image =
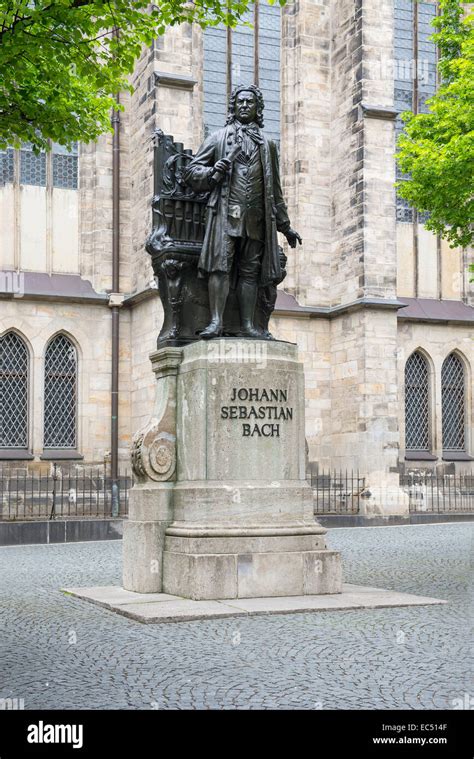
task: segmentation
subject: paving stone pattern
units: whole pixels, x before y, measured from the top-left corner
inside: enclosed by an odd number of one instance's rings
[[[438,709],[453,708],[453,700],[470,694],[469,607],[468,579],[471,527],[470,523],[421,526],[342,529],[331,531],[328,545],[343,552],[345,580],[349,582],[447,599],[450,604],[442,606],[343,611],[188,622],[164,625],[144,625],[59,592],[61,586],[119,585],[121,573],[121,544],[117,541],[75,544],[10,547],[0,548],[0,698],[23,698],[27,709],[250,709]]]

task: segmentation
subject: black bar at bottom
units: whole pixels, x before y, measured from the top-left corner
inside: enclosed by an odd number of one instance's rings
[[[252,754],[258,746],[260,736],[268,755],[269,745],[285,736],[295,747],[304,739],[311,756],[365,756],[452,757],[469,759],[473,756],[471,722],[472,697],[465,695],[470,703],[461,703],[451,711],[310,711],[209,711],[105,711],[22,711],[17,708],[0,712],[0,758],[7,759],[39,756],[64,757],[95,757],[112,756],[112,751],[123,756],[126,744],[136,747],[134,756],[158,756],[162,753],[159,746],[165,734],[170,740],[178,727],[180,754],[187,745],[195,751],[204,734],[195,730],[206,727],[206,731],[217,728],[235,731],[244,722],[257,720],[258,730],[252,733]],[[226,736],[220,732],[215,735],[214,747],[221,753],[225,750]],[[189,723],[190,731],[183,733],[184,723]]]

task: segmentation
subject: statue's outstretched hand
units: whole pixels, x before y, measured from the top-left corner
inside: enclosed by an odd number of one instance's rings
[[[291,248],[295,248],[297,245],[297,241],[301,246],[302,242],[302,239],[298,233],[290,227],[285,234],[285,236]]]

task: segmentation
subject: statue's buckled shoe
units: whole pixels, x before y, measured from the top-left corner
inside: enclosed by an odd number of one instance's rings
[[[217,323],[212,321],[204,330],[200,332],[200,337],[203,339],[209,339],[218,337],[222,336],[223,331],[223,327]]]
[[[249,326],[242,327],[240,331],[240,336],[244,337],[257,338],[261,339],[264,337],[261,333],[261,332],[251,325],[247,325]]]

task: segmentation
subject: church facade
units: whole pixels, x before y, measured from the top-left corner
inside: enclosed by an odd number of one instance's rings
[[[0,153],[1,244],[0,249],[0,465],[40,467],[47,462],[100,463],[111,457],[112,315],[118,311],[118,458],[127,462],[133,433],[149,418],[155,393],[149,355],[155,348],[163,311],[144,242],[150,230],[153,189],[153,134],[158,128],[194,152],[207,134],[224,125],[229,91],[234,84],[253,81],[262,89],[266,104],[264,132],[279,143],[283,191],[292,225],[303,238],[303,245],[294,251],[280,240],[288,257],[287,276],[281,286],[270,329],[276,338],[296,343],[305,369],[308,460],[313,468],[358,469],[374,491],[397,492],[400,474],[413,470],[474,472],[474,424],[473,375],[474,294],[468,271],[473,251],[453,250],[425,229],[422,217],[396,196],[395,142],[405,108],[421,110],[436,87],[436,49],[429,39],[436,3],[399,0],[293,0],[283,10],[258,0],[248,17],[254,26],[233,30],[175,27],[143,52],[133,75],[134,93],[120,97],[124,108],[115,124],[117,139],[109,134],[70,153],[55,144],[50,153],[35,156],[27,145]],[[120,172],[113,177],[113,150],[119,153]]]

